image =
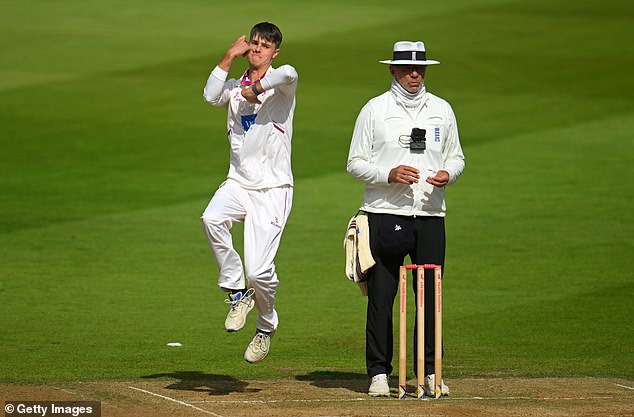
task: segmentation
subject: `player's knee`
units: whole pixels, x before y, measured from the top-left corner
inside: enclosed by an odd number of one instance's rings
[[[247,278],[252,285],[265,285],[270,287],[276,280],[276,276],[274,267],[261,267],[253,269],[247,271]]]

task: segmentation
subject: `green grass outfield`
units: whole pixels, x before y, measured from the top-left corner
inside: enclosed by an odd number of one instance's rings
[[[634,47],[631,41],[634,3],[625,1],[493,0],[422,1],[415,10],[380,0],[303,2],[286,1],[226,3],[203,1],[59,1],[5,0],[0,6],[0,380],[5,382],[150,377],[185,372],[241,379],[315,376],[364,376],[365,300],[344,276],[342,242],[347,221],[362,201],[362,184],[346,176],[345,167],[352,126],[363,103],[389,88],[389,70],[377,61],[388,58],[394,40],[425,40],[429,56],[443,63],[427,72],[428,90],[450,101],[457,115],[467,166],[461,180],[448,189],[448,253],[444,288],[445,372],[448,379],[469,376],[610,376],[634,378],[633,228]],[[222,327],[227,308],[216,285],[216,269],[201,230],[199,216],[229,167],[223,110],[207,108],[201,94],[207,76],[232,41],[261,19],[276,22],[286,35],[277,64],[292,63],[300,74],[293,149],[296,180],[294,208],[276,261],[280,277],[277,304],[281,322],[269,359],[253,367],[241,358],[255,327],[254,315],[243,332],[228,335]],[[182,342],[181,348],[166,347],[167,342]]]

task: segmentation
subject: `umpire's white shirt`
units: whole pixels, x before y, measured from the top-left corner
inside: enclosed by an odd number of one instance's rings
[[[246,72],[242,80],[232,79],[226,80],[229,73],[216,66],[208,78],[203,94],[205,101],[214,106],[225,106],[227,110],[227,126],[230,145],[230,165],[228,178],[236,181],[242,186],[249,189],[262,189],[294,184],[291,166],[291,144],[295,103],[295,94],[298,76],[296,71],[291,65],[284,65],[276,69],[271,67],[259,81],[266,91],[257,97],[263,104],[251,104],[240,94],[246,79]]]
[[[350,175],[365,182],[364,201],[360,209],[369,212],[416,216],[445,216],[444,188],[438,188],[426,182],[426,178],[435,174],[439,170],[446,170],[449,174],[451,183],[455,182],[465,167],[464,157],[459,140],[456,120],[451,106],[444,100],[430,93],[425,93],[420,104],[415,107],[408,107],[390,91],[370,100],[361,110],[355,125],[348,158],[347,170]],[[411,185],[401,184],[388,184],[389,171],[399,165],[409,165],[420,170],[420,182]],[[410,151],[409,146],[409,136],[414,127],[426,130],[426,149],[422,151]]]

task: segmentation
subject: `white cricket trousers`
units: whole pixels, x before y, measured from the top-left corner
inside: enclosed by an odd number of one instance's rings
[[[219,271],[218,285],[224,290],[246,289],[245,276],[254,292],[255,305],[258,312],[256,325],[258,329],[271,332],[276,330],[278,325],[278,316],[274,306],[276,289],[279,282],[275,269],[274,260],[292,205],[293,187],[287,186],[258,190],[245,189],[233,180],[227,180],[217,190],[202,215],[203,229],[215,258]],[[244,270],[240,256],[233,246],[230,230],[235,222],[244,222]]]

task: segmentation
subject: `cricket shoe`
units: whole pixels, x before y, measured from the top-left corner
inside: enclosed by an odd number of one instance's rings
[[[425,377],[425,381],[424,386],[425,395],[429,397],[436,398],[435,385],[435,374],[430,374]],[[444,384],[444,380],[442,380],[441,385],[441,396],[448,396],[450,392],[448,386]]]
[[[244,357],[245,360],[250,363],[256,363],[261,361],[268,355],[271,341],[272,333],[265,332],[257,329],[255,336],[249,344],[245,352]]]
[[[389,378],[387,374],[377,374],[371,378],[371,383],[369,388],[368,395],[374,397],[390,397],[390,390],[388,382]]]
[[[255,301],[253,298],[254,290],[251,288],[244,292],[240,291],[229,295],[229,298],[224,301],[230,305],[230,309],[225,321],[225,327],[228,332],[235,332],[243,328],[246,323],[247,314],[255,307]]]

